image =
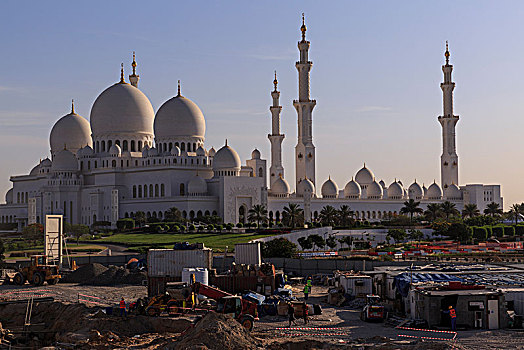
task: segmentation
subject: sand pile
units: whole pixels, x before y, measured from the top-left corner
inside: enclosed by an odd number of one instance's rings
[[[230,350],[243,349],[262,349],[262,342],[254,337],[238,322],[231,317],[213,312],[209,312],[192,328],[178,341],[173,344],[174,349],[197,349],[201,350],[212,349]]]
[[[125,268],[121,267],[113,266],[106,267],[97,263],[85,265],[61,279],[61,283],[79,283],[87,285],[107,286],[125,284],[142,284],[143,280],[147,279],[146,272],[136,271],[131,272]]]

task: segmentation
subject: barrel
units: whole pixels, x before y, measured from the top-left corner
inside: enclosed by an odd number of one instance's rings
[[[193,274],[195,277],[195,281],[203,284],[208,285],[208,272],[207,268],[187,268],[187,267],[182,269],[182,282],[191,283],[191,275]]]

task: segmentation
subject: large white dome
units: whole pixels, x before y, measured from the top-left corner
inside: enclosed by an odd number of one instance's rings
[[[321,189],[321,193],[323,198],[336,198],[338,194],[338,187],[336,183],[329,177],[327,181],[322,185]]]
[[[226,145],[219,149],[216,153],[214,157],[213,164],[213,170],[232,170],[239,171],[241,167],[241,162],[240,158],[238,154],[234,149],[227,145],[226,141]]]
[[[347,198],[356,199],[360,198],[361,194],[361,188],[359,184],[352,179],[352,180],[347,183],[344,188],[344,197]]]
[[[54,155],[65,148],[76,154],[80,149],[87,145],[92,146],[91,129],[89,122],[84,118],[73,111],[72,112],[59,119],[54,125],[50,133],[49,143],[50,141],[51,154]]]
[[[184,137],[195,137],[204,139],[206,126],[204,117],[199,107],[194,102],[187,98],[180,95],[178,95],[166,101],[159,109],[154,120],[154,130],[156,139],[164,139]]]
[[[53,160],[51,167],[52,171],[57,172],[66,171],[70,172],[74,172],[78,171],[78,163],[77,159],[74,154],[70,150],[64,149],[56,154]]]
[[[95,101],[91,110],[90,118],[91,128],[94,136],[113,133],[122,134],[140,134],[153,135],[154,110],[149,100],[138,88],[126,83],[118,83],[111,86],[101,93]]]
[[[387,189],[387,193],[388,199],[402,199],[403,195],[403,189],[401,185],[396,181],[395,180]]]
[[[374,180],[374,175],[371,170],[368,169],[365,164],[364,164],[363,168],[358,171],[355,176],[355,181],[361,185],[367,185],[371,184]]]
[[[408,187],[408,193],[409,199],[417,200],[421,200],[423,198],[424,194],[424,192],[421,186],[416,181]]]
[[[427,190],[426,197],[431,200],[440,200],[442,197],[442,191],[439,185],[435,182],[432,184],[431,184]]]

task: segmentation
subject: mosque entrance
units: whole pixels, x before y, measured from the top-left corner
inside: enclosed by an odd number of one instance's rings
[[[246,223],[246,207],[243,205],[239,207],[238,216],[238,222],[244,224]]]

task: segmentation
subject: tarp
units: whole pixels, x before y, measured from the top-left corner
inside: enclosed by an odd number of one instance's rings
[[[462,282],[465,280],[456,276],[450,275],[443,273],[407,273],[403,273],[395,277],[393,285],[403,297],[407,297],[411,283],[430,282],[441,282],[458,281]]]

